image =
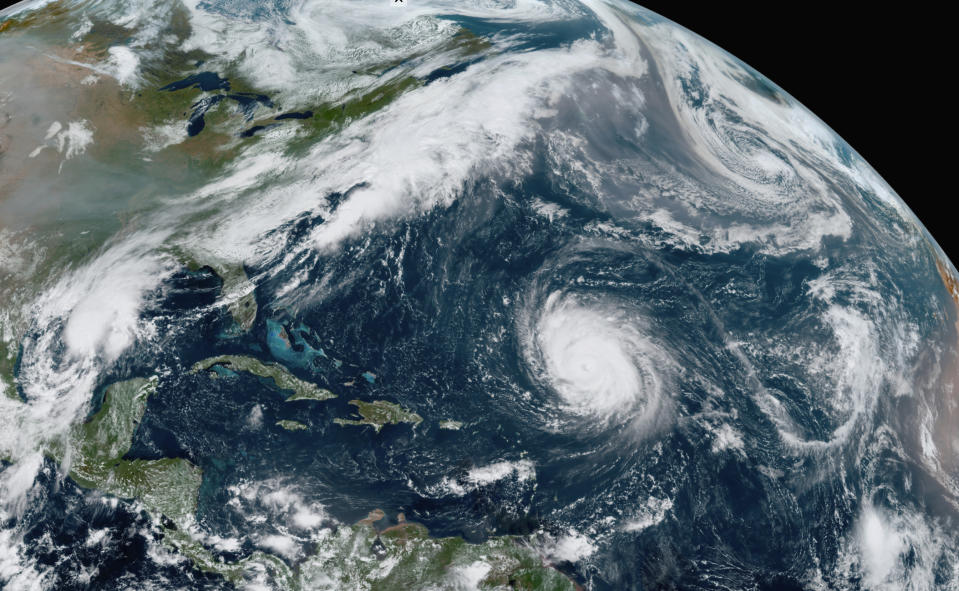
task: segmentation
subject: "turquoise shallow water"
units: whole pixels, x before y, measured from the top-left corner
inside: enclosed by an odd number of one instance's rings
[[[0,582],[8,588],[230,588],[227,578],[204,571],[197,553],[168,541],[181,534],[227,565],[265,555],[302,574],[320,546],[377,508],[429,527],[430,535],[483,543],[513,536],[534,561],[589,589],[947,589],[959,587],[956,536],[959,457],[953,384],[957,350],[955,270],[902,201],[846,143],[773,83],[712,44],[655,15],[625,3],[526,2],[418,3],[401,10],[355,2],[276,4],[158,2],[136,7],[97,2],[53,3],[0,16],[0,330],[5,390],[0,409]],[[192,507],[171,517],[146,493],[117,499],[70,476],[83,461],[75,427],[100,410],[107,385],[149,375],[158,379],[124,457],[149,462],[185,460],[203,470]],[[415,583],[421,588],[492,588],[491,566],[472,558]],[[356,557],[399,571],[372,544],[321,568],[335,589]],[[331,391],[336,399],[291,401],[279,382],[291,376]],[[233,582],[296,588],[273,570],[250,569]],[[201,372],[193,365],[223,354],[260,362],[250,370],[222,361]],[[397,406],[392,419],[360,414],[374,400]]]

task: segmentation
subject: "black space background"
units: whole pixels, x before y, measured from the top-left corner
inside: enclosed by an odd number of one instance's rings
[[[709,39],[757,69],[799,100],[837,132],[874,167],[915,212],[953,261],[959,261],[959,232],[953,229],[956,187],[947,175],[956,173],[954,142],[956,93],[948,90],[955,68],[955,21],[945,15],[946,3],[897,4],[896,10],[884,10],[879,2],[818,1],[794,2],[724,2],[702,1],[647,1],[639,3]],[[0,0],[0,7],[13,3]]]
[[[947,176],[958,168],[955,162],[956,92],[947,90],[955,72],[956,23],[932,3],[896,4],[896,10],[883,10],[880,2],[835,2],[671,2],[641,1],[642,5],[682,25],[722,47],[771,79],[822,119],[870,163],[914,211],[953,262],[959,263],[959,232],[954,228],[957,190]]]

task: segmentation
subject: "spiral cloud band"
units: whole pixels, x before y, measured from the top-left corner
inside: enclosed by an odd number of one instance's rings
[[[619,302],[595,301],[553,290],[532,322],[525,352],[535,379],[541,382],[555,395],[559,409],[568,415],[597,420],[604,424],[621,423],[652,424],[666,408],[667,395],[663,384],[673,365],[667,354],[640,330],[645,322],[636,311]]]

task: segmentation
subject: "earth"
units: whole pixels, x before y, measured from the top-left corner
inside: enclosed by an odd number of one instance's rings
[[[778,86],[720,48],[652,12],[623,1],[510,0],[436,1],[59,0],[23,2],[0,12],[0,583],[7,590],[136,589],[456,589],[959,590],[959,284],[956,269],[903,201],[849,145]]]

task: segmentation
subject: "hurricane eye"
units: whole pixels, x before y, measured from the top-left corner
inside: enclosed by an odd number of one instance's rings
[[[593,424],[608,424],[652,419],[664,406],[663,373],[671,364],[662,361],[668,356],[643,331],[646,323],[639,312],[619,302],[597,302],[556,291],[548,296],[539,311],[530,315],[529,337],[525,344],[526,361],[534,379],[541,384],[560,411],[568,417],[588,420]]]

